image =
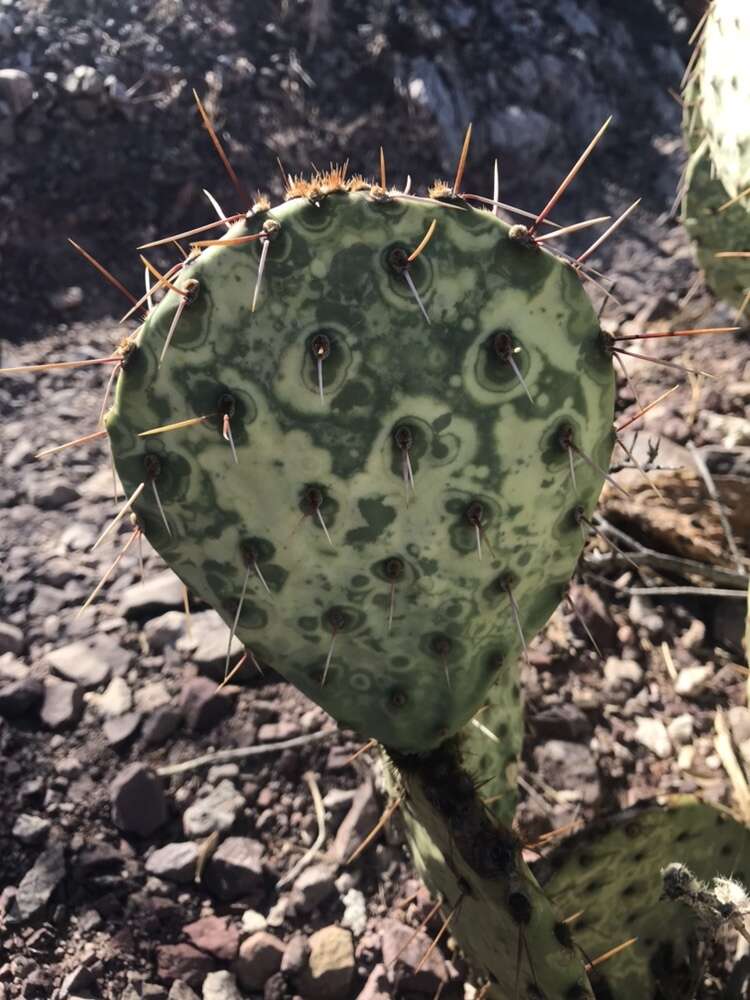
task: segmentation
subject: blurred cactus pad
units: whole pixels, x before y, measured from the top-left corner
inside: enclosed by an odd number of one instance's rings
[[[127,345],[114,403],[106,421],[118,472],[129,495],[145,484],[134,505],[140,527],[185,584],[219,611],[259,665],[271,665],[344,724],[402,752],[428,751],[455,733],[492,697],[520,719],[517,663],[524,635],[530,638],[544,625],[560,601],[582,549],[580,517],[592,515],[612,449],[615,388],[611,355],[575,269],[528,238],[528,231],[446,192],[439,198],[421,198],[349,180],[336,171],[290,186],[286,201],[273,209],[261,205],[237,220],[216,245],[198,247],[170,279],[172,286]]]

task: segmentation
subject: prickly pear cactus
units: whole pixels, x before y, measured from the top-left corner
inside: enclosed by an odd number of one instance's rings
[[[517,669],[522,633],[530,637],[545,623],[561,598],[582,546],[576,509],[591,515],[613,444],[614,378],[594,313],[574,270],[488,213],[457,198],[427,201],[330,176],[272,209],[250,213],[226,234],[227,245],[206,247],[179,270],[169,291],[134,337],[106,423],[118,471],[128,494],[145,484],[133,507],[149,540],[188,586],[217,609],[260,664],[270,664],[344,724],[401,751],[422,751],[437,746],[474,716],[491,688],[510,719],[520,719]],[[203,422],[148,435],[148,431],[199,417]]]
[[[725,257],[716,255],[750,252],[750,126],[747,111],[750,101],[750,68],[746,56],[750,38],[750,9],[744,0],[714,0],[696,46],[694,62],[684,90],[685,107],[684,124],[690,157],[684,178],[682,213],[685,224],[695,242],[698,259],[709,285],[717,296],[738,307],[747,307],[746,297],[750,286],[750,257]]]

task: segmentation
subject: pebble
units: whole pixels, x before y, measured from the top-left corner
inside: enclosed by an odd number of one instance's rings
[[[186,617],[184,612],[172,610],[149,620],[144,624],[143,631],[151,650],[157,652],[163,651],[165,647],[173,647],[179,638],[185,634],[186,628]]]
[[[162,979],[170,983],[174,980],[180,980],[189,986],[198,988],[208,974],[215,970],[215,963],[213,959],[190,944],[181,943],[173,945],[158,945],[156,951],[157,975]]]
[[[244,798],[230,781],[223,780],[205,796],[199,798],[186,809],[183,815],[183,827],[186,837],[203,837],[215,831],[226,832],[230,830],[244,805]]]
[[[142,685],[137,688],[135,692],[135,704],[138,710],[145,714],[154,712],[158,709],[167,705],[171,702],[171,698],[164,682],[160,680],[156,680]]]
[[[190,634],[179,641],[178,648],[190,654],[190,658],[202,672],[215,676],[224,674],[227,650],[229,643],[230,629],[215,610],[208,610],[192,615]],[[232,664],[242,655],[244,648],[238,637],[234,635],[230,650],[230,664]]]
[[[309,941],[310,952],[307,966],[302,972],[300,978],[301,993],[309,1000],[351,1000],[351,986],[356,967],[352,937],[350,931],[335,925],[330,925],[319,930],[310,936]]]
[[[79,720],[82,714],[84,705],[83,696],[83,688],[73,682],[58,680],[51,678],[45,683],[44,692],[44,699],[40,712],[41,720],[50,728],[55,730],[75,725]]]
[[[220,845],[212,856],[205,870],[204,882],[209,891],[220,899],[230,901],[258,893],[263,887],[263,866],[264,846],[259,842],[247,837],[228,837]]]
[[[115,748],[122,747],[134,738],[140,725],[142,717],[140,712],[127,712],[114,718],[108,718],[104,723],[102,729],[108,744]]]
[[[607,687],[611,689],[619,689],[629,692],[640,686],[643,682],[644,670],[635,660],[624,660],[613,657],[608,657],[604,666],[604,675]]]
[[[10,922],[25,922],[35,917],[44,910],[53,892],[66,875],[65,849],[61,843],[55,843],[44,849],[22,879],[13,898],[8,918]]]
[[[168,1000],[199,1000],[197,995],[186,983],[181,980],[175,980],[172,984],[168,996]]]
[[[0,622],[0,655],[7,653],[11,653],[17,656],[21,654],[25,645],[24,634],[20,627],[7,623]]]
[[[671,756],[672,750],[671,741],[665,725],[661,719],[651,717],[637,716],[635,720],[635,739],[662,760]]]
[[[144,744],[148,747],[160,746],[176,732],[182,721],[182,714],[177,709],[165,706],[149,715],[142,726],[142,736]]]
[[[372,782],[368,780],[360,786],[357,790],[348,813],[338,828],[334,842],[333,852],[336,859],[341,865],[345,862],[378,821],[380,813]]]
[[[15,68],[0,69],[0,99],[6,103],[15,117],[21,115],[33,102],[34,87],[31,76],[23,70]]]
[[[129,712],[133,704],[132,692],[124,677],[113,677],[102,694],[93,693],[87,694],[87,700],[100,715],[106,718],[114,718]]]
[[[82,965],[73,970],[64,978],[60,988],[60,997],[64,1000],[75,1000],[86,997],[96,997],[98,993],[98,985],[96,979],[90,970],[86,966]]]
[[[241,985],[247,991],[261,991],[266,981],[280,969],[284,952],[284,945],[278,938],[264,931],[260,931],[243,941],[239,950],[239,957],[234,967]]]
[[[192,884],[194,880],[198,856],[198,847],[193,841],[171,843],[157,849],[146,859],[145,868],[148,873],[157,877],[184,884]]]
[[[167,803],[162,783],[154,771],[144,764],[136,762],[128,766],[117,775],[110,788],[110,798],[112,809],[112,820],[120,830],[145,836],[149,836],[165,822],[168,814]]]
[[[667,726],[667,731],[671,741],[674,746],[678,747],[690,744],[693,740],[694,726],[694,720],[691,714],[684,713],[671,720]]]
[[[242,1000],[235,976],[230,972],[224,970],[215,972],[209,974],[204,981],[203,986],[203,1000]]]
[[[417,968],[433,942],[430,937],[424,930],[415,934],[412,928],[392,918],[385,918],[381,928],[381,943],[383,962],[397,990],[405,993],[410,992],[422,994],[432,997],[449,979],[449,972],[445,961],[439,949],[433,949],[428,958],[417,972]]]
[[[367,927],[367,912],[365,896],[359,889],[351,888],[344,893],[342,900],[344,907],[344,913],[341,920],[341,925],[351,931],[355,938],[361,937]]]
[[[46,661],[52,671],[68,681],[72,681],[87,689],[96,687],[108,680],[111,672],[109,657],[114,647],[119,650],[119,646],[114,640],[94,642],[90,640],[82,640],[58,648],[46,654]]]
[[[25,677],[0,687],[0,716],[9,719],[19,718],[37,709],[44,699],[44,686],[41,681],[30,677]]]
[[[193,732],[206,732],[233,713],[233,702],[229,697],[219,692],[217,684],[205,677],[194,677],[183,686],[180,701],[180,705],[187,726]]]
[[[707,665],[697,665],[682,668],[679,672],[675,685],[675,690],[678,695],[687,698],[696,698],[706,691],[714,674],[713,666]]]
[[[318,907],[337,892],[334,882],[339,865],[325,862],[318,862],[303,870],[295,880],[292,889],[292,901],[302,912],[309,913]]]
[[[306,967],[309,956],[309,946],[306,935],[301,932],[296,932],[289,940],[286,944],[283,957],[281,963],[281,972],[289,977],[293,977],[299,974],[302,969]]]
[[[56,478],[42,477],[32,483],[28,491],[30,502],[40,509],[47,510],[59,509],[80,498],[79,491],[63,478]]]
[[[36,845],[46,840],[51,824],[50,819],[22,812],[17,818],[13,826],[12,832],[13,836],[26,846]]]
[[[252,909],[246,909],[242,915],[242,931],[248,934],[252,934],[266,929],[267,923],[265,916],[257,911]]]
[[[232,961],[236,958],[239,947],[239,932],[233,923],[227,918],[210,915],[201,918],[183,927],[183,932],[193,945],[221,960],[228,962]]]
[[[171,609],[181,608],[183,604],[183,590],[181,580],[170,570],[166,570],[143,581],[126,588],[120,596],[119,607],[119,614],[128,619],[146,620]]]
[[[595,759],[589,747],[582,744],[558,740],[552,740],[534,749],[534,758],[542,779],[555,790],[575,793],[576,800],[593,806],[601,799],[601,786]]]

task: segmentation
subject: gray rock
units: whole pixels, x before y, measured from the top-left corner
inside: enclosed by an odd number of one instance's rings
[[[212,728],[221,721],[231,715],[233,710],[233,702],[229,697],[219,692],[217,684],[205,677],[195,677],[184,684],[181,695],[180,704],[187,727],[194,732],[204,732]]]
[[[60,999],[65,1000],[82,1000],[82,998],[99,997],[98,985],[93,973],[85,966],[79,966],[71,972],[64,978],[60,988]]]
[[[171,703],[171,699],[169,693],[163,681],[157,680],[142,685],[137,688],[135,692],[135,703],[138,710],[144,713],[150,713]]]
[[[284,944],[276,937],[264,931],[260,931],[245,940],[240,946],[239,955],[234,967],[241,986],[248,991],[260,991],[268,979],[280,970],[285,948]]]
[[[198,799],[186,809],[183,815],[183,829],[187,837],[203,837],[215,831],[224,832],[230,830],[244,804],[244,798],[230,781],[223,780],[205,796]]]
[[[510,105],[492,116],[490,123],[490,133],[492,145],[501,153],[512,156],[516,164],[520,166],[533,163],[536,158],[556,144],[560,137],[560,126],[550,118],[541,112],[515,105]]]
[[[182,719],[181,713],[176,709],[169,707],[165,707],[157,710],[144,721],[142,732],[143,741],[146,746],[158,746],[162,744],[178,729]]]
[[[672,752],[672,745],[664,722],[658,718],[640,716],[635,719],[636,726],[635,739],[662,760],[668,758]]]
[[[46,660],[51,670],[66,680],[75,682],[85,688],[97,687],[108,679],[111,673],[113,662],[126,665],[129,660],[129,656],[124,657],[118,643],[111,637],[101,637],[95,640],[80,640],[55,649],[46,655]]]
[[[24,634],[21,628],[12,624],[0,622],[0,655],[7,653],[11,653],[17,656],[20,655],[24,647]]]
[[[142,763],[133,763],[120,772],[111,784],[110,797],[113,821],[120,830],[148,837],[166,821],[168,812],[166,799],[162,783],[154,771]]]
[[[324,862],[319,862],[303,870],[294,882],[292,890],[292,899],[296,906],[303,912],[311,912],[336,893],[335,881],[338,865]]]
[[[44,910],[53,892],[65,876],[66,871],[65,852],[62,844],[52,844],[39,855],[32,868],[28,870],[20,882],[12,904],[11,916],[14,922],[24,922],[35,917]]]
[[[121,595],[118,613],[128,619],[146,620],[171,609],[182,607],[183,601],[182,584],[176,575],[169,569],[142,582],[126,588]]]
[[[235,976],[226,970],[214,972],[209,974],[204,981],[203,986],[203,1000],[242,1000]]]
[[[180,980],[175,980],[172,984],[168,996],[168,1000],[199,1000],[198,996],[187,984]]]
[[[78,499],[80,495],[77,490],[64,479],[44,476],[32,484],[28,492],[30,502],[40,509],[47,510],[59,509]]]
[[[186,631],[186,617],[184,612],[172,610],[149,620],[144,625],[143,631],[148,641],[150,649],[155,652],[160,652],[166,647],[173,647]]]
[[[607,658],[604,667],[604,674],[607,687],[611,689],[621,689],[629,692],[640,686],[643,680],[644,671],[636,661],[630,660],[622,660],[612,656]]]
[[[13,836],[27,846],[36,845],[46,840],[51,824],[49,819],[31,814],[23,813],[17,817],[12,830]]]
[[[412,60],[405,81],[405,89],[409,99],[413,104],[429,112],[436,122],[441,133],[441,147],[453,150],[460,148],[467,122],[472,118],[465,94],[465,89],[455,77],[447,79],[435,63],[424,57],[419,56]],[[441,166],[449,165],[447,160]]]
[[[194,881],[198,855],[198,849],[195,843],[191,841],[168,844],[152,853],[146,860],[145,868],[148,873],[157,877],[183,884],[190,884]]]
[[[124,678],[118,676],[111,680],[104,692],[97,694],[93,693],[86,696],[90,704],[102,717],[111,719],[130,711],[133,700],[131,690]]]
[[[379,818],[380,812],[372,783],[368,780],[358,788],[350,809],[337,831],[334,843],[333,853],[338,863],[343,864],[372,829]]]
[[[217,848],[207,866],[205,874],[205,884],[212,893],[222,900],[230,901],[256,893],[263,888],[263,863],[264,849],[261,843],[246,837],[229,837]]]
[[[552,740],[534,749],[534,757],[542,779],[555,790],[575,793],[578,799],[588,805],[595,805],[601,797],[601,786],[594,756],[588,746],[561,740]]]
[[[19,718],[35,710],[42,702],[44,698],[44,686],[41,681],[30,677],[26,677],[0,687],[0,716],[6,718]]]
[[[34,91],[32,79],[29,74],[20,69],[8,68],[0,70],[0,100],[6,103],[15,117],[19,116],[32,104]]]
[[[117,717],[108,718],[102,727],[105,738],[109,745],[116,748],[122,746],[135,737],[139,727],[142,717],[140,712],[127,712]]]
[[[45,684],[44,699],[40,713],[41,718],[45,725],[54,730],[75,725],[79,720],[83,711],[83,689],[75,683],[53,679],[49,679]]]
[[[184,636],[177,645],[180,650],[190,654],[190,659],[205,673],[216,677],[224,675],[230,630],[215,610],[206,610],[192,615],[190,636]],[[242,654],[244,649],[242,642],[235,636],[232,641],[230,653],[230,664],[234,663]]]

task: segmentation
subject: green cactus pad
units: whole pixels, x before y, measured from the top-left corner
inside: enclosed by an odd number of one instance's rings
[[[597,994],[616,1000],[678,995],[674,984],[689,982],[693,976],[685,966],[691,957],[690,944],[697,926],[694,912],[682,905],[662,898],[661,869],[674,862],[685,864],[701,881],[725,874],[746,883],[750,875],[750,830],[715,809],[685,796],[669,798],[665,805],[646,804],[598,822],[563,843],[535,869],[551,903],[563,918],[584,911],[570,926],[576,942],[592,960],[634,936],[638,941],[598,967],[594,978]]]
[[[440,750],[421,758],[392,758],[387,769],[391,796],[400,798],[400,811],[415,867],[435,897],[443,900],[443,915],[450,918],[450,930],[480,979],[492,984],[485,996],[490,1000],[594,1000],[581,952],[573,948],[566,929],[522,858],[522,846],[511,830],[493,817],[483,803],[471,777],[462,769],[455,746],[444,745]]]
[[[138,331],[107,420],[116,466],[128,494],[146,481],[134,509],[149,540],[183,581],[232,624],[245,589],[236,633],[260,663],[271,665],[344,724],[403,751],[428,750],[456,731],[480,708],[493,681],[516,663],[521,647],[508,588],[529,638],[546,622],[563,593],[583,544],[573,509],[593,510],[603,481],[599,470],[579,458],[572,483],[563,433],[570,427],[575,445],[601,467],[607,466],[613,441],[614,377],[594,312],[573,269],[547,252],[510,237],[506,224],[458,200],[434,202],[366,189],[298,197],[235,224],[226,238],[269,232],[256,312],[250,311],[264,243],[204,249],[173,278],[177,288],[193,289],[162,364],[158,363],[180,296],[170,290]],[[197,416],[208,417],[202,424],[147,437],[140,432]],[[425,250],[410,264],[405,263],[435,221],[435,232]],[[228,414],[238,464],[222,434],[223,414]],[[321,402],[315,351],[320,353],[324,395]],[[156,486],[171,533],[165,527],[152,486]],[[508,360],[508,349],[523,380],[521,384]],[[481,561],[477,554],[476,524],[480,524]],[[425,320],[407,277],[430,318]],[[415,480],[410,489],[406,456]]]

